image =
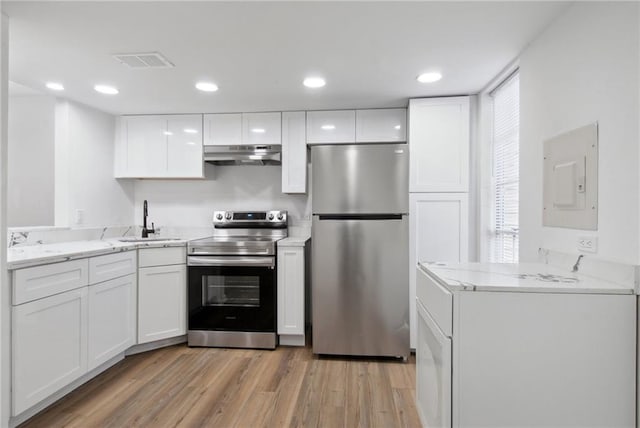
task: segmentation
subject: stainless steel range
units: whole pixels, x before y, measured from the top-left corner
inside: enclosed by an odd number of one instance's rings
[[[214,236],[207,238],[190,241],[188,245],[188,293],[189,299],[188,346],[256,348],[275,349],[277,340],[276,331],[276,242],[287,236],[287,211],[256,211],[248,212],[216,211],[213,218]]]

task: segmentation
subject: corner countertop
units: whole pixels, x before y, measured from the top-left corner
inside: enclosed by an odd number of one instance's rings
[[[46,244],[12,247],[7,250],[7,269],[12,270],[41,265],[61,262],[70,260],[145,248],[179,247],[185,246],[188,241],[183,239],[161,240],[157,240],[142,242],[123,242],[118,239],[105,239],[107,240],[76,241]]]
[[[288,237],[277,241],[277,245],[281,247],[304,247],[306,243],[310,238],[311,237],[307,237],[304,236],[300,237]]]
[[[431,263],[423,262],[418,265],[442,285],[452,291],[536,292],[559,293],[608,294],[634,294],[634,288],[613,282],[584,275],[542,263],[524,263],[510,264],[488,263]]]

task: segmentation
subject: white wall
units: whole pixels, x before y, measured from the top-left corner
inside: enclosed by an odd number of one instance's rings
[[[47,95],[21,95],[9,97],[8,178],[8,204],[7,223],[9,227],[28,226],[52,226],[54,222],[54,192],[55,98]]]
[[[576,2],[526,49],[520,60],[521,106],[520,197],[521,261],[531,261],[536,259],[538,247],[542,247],[564,252],[576,252],[577,236],[597,236],[599,240],[598,257],[628,263],[640,263],[639,238],[640,179],[639,175],[640,143],[638,121],[640,116],[639,101],[639,12],[640,4],[636,2]],[[598,232],[591,232],[560,228],[542,227],[542,181],[543,141],[559,134],[596,121],[599,123],[599,178],[598,182],[599,212]]]
[[[7,220],[7,195],[8,135],[7,131],[8,121],[8,79],[9,19],[5,14],[0,14],[0,428],[8,426],[10,411],[10,309],[9,276],[6,265],[7,255]]]
[[[77,103],[64,100],[58,102],[56,106],[55,189],[55,226],[90,226],[129,225],[133,223],[134,184],[129,180],[115,180],[113,174],[115,120],[114,116]],[[77,210],[83,211],[82,221],[78,222]]]
[[[289,210],[290,222],[302,220],[311,215],[310,198],[305,195],[290,195],[281,193],[281,168],[277,166],[216,166],[205,164],[205,180],[135,180],[135,225],[142,225],[142,206],[144,199],[148,200],[149,208],[149,220],[161,227],[212,227],[212,216],[214,210],[257,210],[280,209]]]

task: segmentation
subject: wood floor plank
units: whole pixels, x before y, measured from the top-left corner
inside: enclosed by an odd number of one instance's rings
[[[206,348],[191,348],[179,345],[128,357],[23,424],[23,428],[58,427],[80,428],[143,427],[236,427],[240,428],[273,427],[420,427],[415,405],[415,358],[405,364],[395,361],[371,359],[320,357],[313,355],[310,347],[280,347],[273,351]]]

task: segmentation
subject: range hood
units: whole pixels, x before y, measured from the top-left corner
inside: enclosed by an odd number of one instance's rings
[[[281,165],[281,145],[210,145],[204,147],[204,158],[205,162],[219,165]]]

